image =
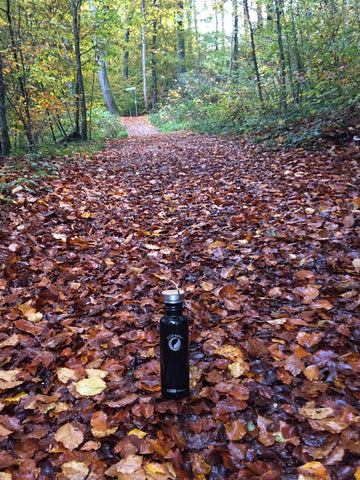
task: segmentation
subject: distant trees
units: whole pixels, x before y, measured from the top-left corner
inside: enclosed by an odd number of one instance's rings
[[[209,123],[213,129],[222,122],[232,124],[234,128],[250,128],[251,118],[264,122],[271,117],[282,119],[336,110],[358,99],[360,71],[358,59],[359,18],[360,9],[358,0],[333,0],[320,3],[314,0],[208,0],[205,11],[201,11],[199,0],[91,0],[93,7],[83,0],[3,0],[0,6],[1,55],[0,84],[0,122],[2,153],[15,149],[35,149],[41,143],[60,141],[72,132],[85,140],[88,135],[89,110],[105,106],[112,112],[126,114],[133,111],[134,99],[127,89],[138,91],[139,112],[154,111],[175,97],[173,93],[180,84],[180,96],[174,104],[192,110],[188,118],[204,120],[212,115],[215,121]]]

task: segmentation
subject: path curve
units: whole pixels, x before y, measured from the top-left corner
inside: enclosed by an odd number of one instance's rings
[[[141,116],[137,117],[122,117],[121,120],[130,137],[131,136],[138,136],[158,134],[159,132],[149,121],[148,116]]]

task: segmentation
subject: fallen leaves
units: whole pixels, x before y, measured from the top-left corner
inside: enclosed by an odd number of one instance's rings
[[[16,201],[5,213],[1,211],[0,274],[0,412],[0,479],[58,478],[73,480],[108,478],[127,480],[204,480],[211,477],[227,480],[253,479],[344,480],[360,477],[359,385],[360,360],[358,345],[360,337],[359,220],[358,165],[346,158],[341,164],[324,154],[302,151],[265,152],[242,141],[181,133],[117,141],[105,151],[86,159],[76,156],[67,158],[60,177],[44,180],[49,184],[35,196],[25,191],[15,192]],[[161,291],[170,280],[180,283],[185,292],[185,311],[190,320],[191,398],[178,402],[160,398],[158,324],[162,314]]]
[[[61,442],[67,449],[71,450],[75,449],[82,443],[84,439],[84,435],[82,431],[72,423],[67,423],[58,429],[54,436],[56,441]]]
[[[106,389],[106,384],[101,378],[95,377],[91,377],[89,378],[83,379],[79,381],[74,383],[75,388],[78,393],[83,396],[94,396],[99,394]]]

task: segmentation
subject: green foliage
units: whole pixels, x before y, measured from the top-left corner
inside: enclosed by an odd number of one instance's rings
[[[95,140],[100,140],[110,138],[120,138],[125,137],[128,135],[119,117],[113,115],[106,110],[100,108],[96,108],[91,113],[91,123],[90,128],[91,134],[91,138]]]

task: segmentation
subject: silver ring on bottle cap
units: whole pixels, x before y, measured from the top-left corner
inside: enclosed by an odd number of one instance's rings
[[[171,280],[172,283],[176,286],[176,290],[174,289],[165,290],[162,292],[163,298],[164,303],[172,304],[181,303],[183,302],[184,296],[184,292],[181,288],[180,290],[179,288],[175,282]]]

